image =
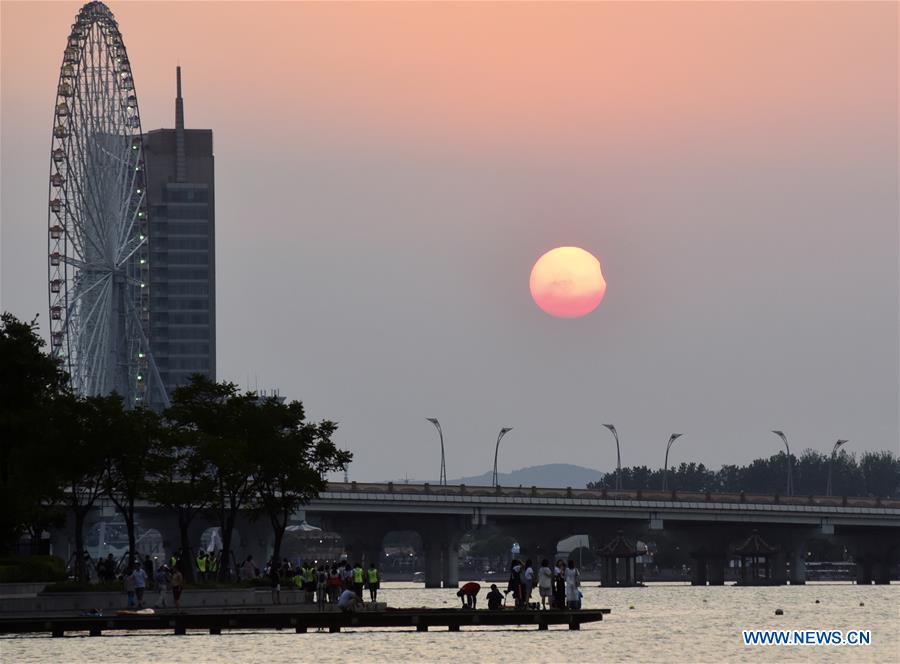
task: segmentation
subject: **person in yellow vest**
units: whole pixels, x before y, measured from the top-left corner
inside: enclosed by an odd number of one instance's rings
[[[196,559],[196,563],[198,571],[199,581],[206,581],[207,567],[208,558],[205,551],[201,550],[198,554]]]
[[[353,589],[357,597],[358,598],[362,598],[363,594],[364,580],[365,576],[363,567],[358,561],[352,570],[352,579],[354,588]]]
[[[207,563],[207,570],[210,578],[215,580],[217,576],[219,564],[219,559],[217,554],[213,553],[208,556]]]
[[[302,567],[297,567],[294,575],[292,578],[292,583],[298,590],[302,590],[304,586],[305,580]]]
[[[304,583],[303,587],[305,592],[305,601],[308,603],[312,603],[314,599],[314,595],[316,587],[316,570],[313,562],[305,562],[302,567],[304,579]]]
[[[380,583],[380,576],[374,562],[372,562],[367,572],[366,585],[368,586],[371,602],[377,602],[377,593]]]

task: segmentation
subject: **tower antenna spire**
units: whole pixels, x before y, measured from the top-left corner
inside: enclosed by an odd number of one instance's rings
[[[176,182],[186,182],[186,169],[185,146],[184,123],[184,109],[182,96],[181,69],[180,64],[176,68],[176,80],[177,84],[176,107],[175,145],[176,149]]]

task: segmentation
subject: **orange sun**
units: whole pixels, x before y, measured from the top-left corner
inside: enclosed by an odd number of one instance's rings
[[[530,291],[535,302],[543,311],[554,316],[566,318],[574,318],[583,316],[594,310],[604,297],[606,286],[599,261],[590,253],[578,247],[558,247],[547,252],[539,258],[532,269],[530,279]]]

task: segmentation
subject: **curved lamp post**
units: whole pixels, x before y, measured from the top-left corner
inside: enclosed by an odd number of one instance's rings
[[[615,439],[617,454],[617,464],[616,471],[615,490],[622,490],[621,465],[620,444],[615,426],[611,424],[603,424],[603,426],[609,430],[613,435]]]
[[[667,490],[668,461],[668,457],[669,451],[671,447],[676,440],[684,434],[673,433],[670,437],[667,444],[663,472],[663,478],[662,487],[663,491]]]
[[[834,445],[830,458],[828,468],[826,491],[827,496],[832,496],[832,470],[837,451],[841,447],[849,441],[844,439],[839,439]]]
[[[501,440],[508,432],[512,430],[512,427],[505,427],[500,430],[496,444],[492,480],[492,486],[494,487],[498,486],[498,459],[499,445]]]
[[[441,463],[439,485],[447,485],[444,445],[441,426],[437,418],[425,418],[434,425],[439,434],[441,451]]]
[[[781,430],[772,430],[772,432],[782,440],[785,446],[787,453],[787,483],[786,492],[787,496],[793,496],[792,465],[791,454],[786,436]]]

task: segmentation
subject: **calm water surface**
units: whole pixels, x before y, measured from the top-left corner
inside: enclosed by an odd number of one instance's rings
[[[374,662],[648,662],[900,662],[900,585],[859,587],[851,584],[811,584],[801,587],[742,588],[734,587],[694,587],[678,584],[657,584],[641,589],[599,589],[589,582],[584,589],[586,607],[609,607],[613,611],[603,622],[586,625],[578,633],[559,626],[542,633],[535,628],[462,628],[462,632],[391,630],[353,630],[336,634],[263,631],[229,632],[216,636],[196,632],[183,636],[159,633],[111,633],[100,638],[78,637],[59,639],[41,636],[0,638],[0,661],[5,662],[191,662]],[[871,646],[840,646],[744,647],[739,631],[749,629],[871,629]],[[426,590],[419,585],[387,583],[381,593],[391,606],[443,608],[457,605],[454,590]],[[784,610],[784,616],[774,616],[776,607]]]

